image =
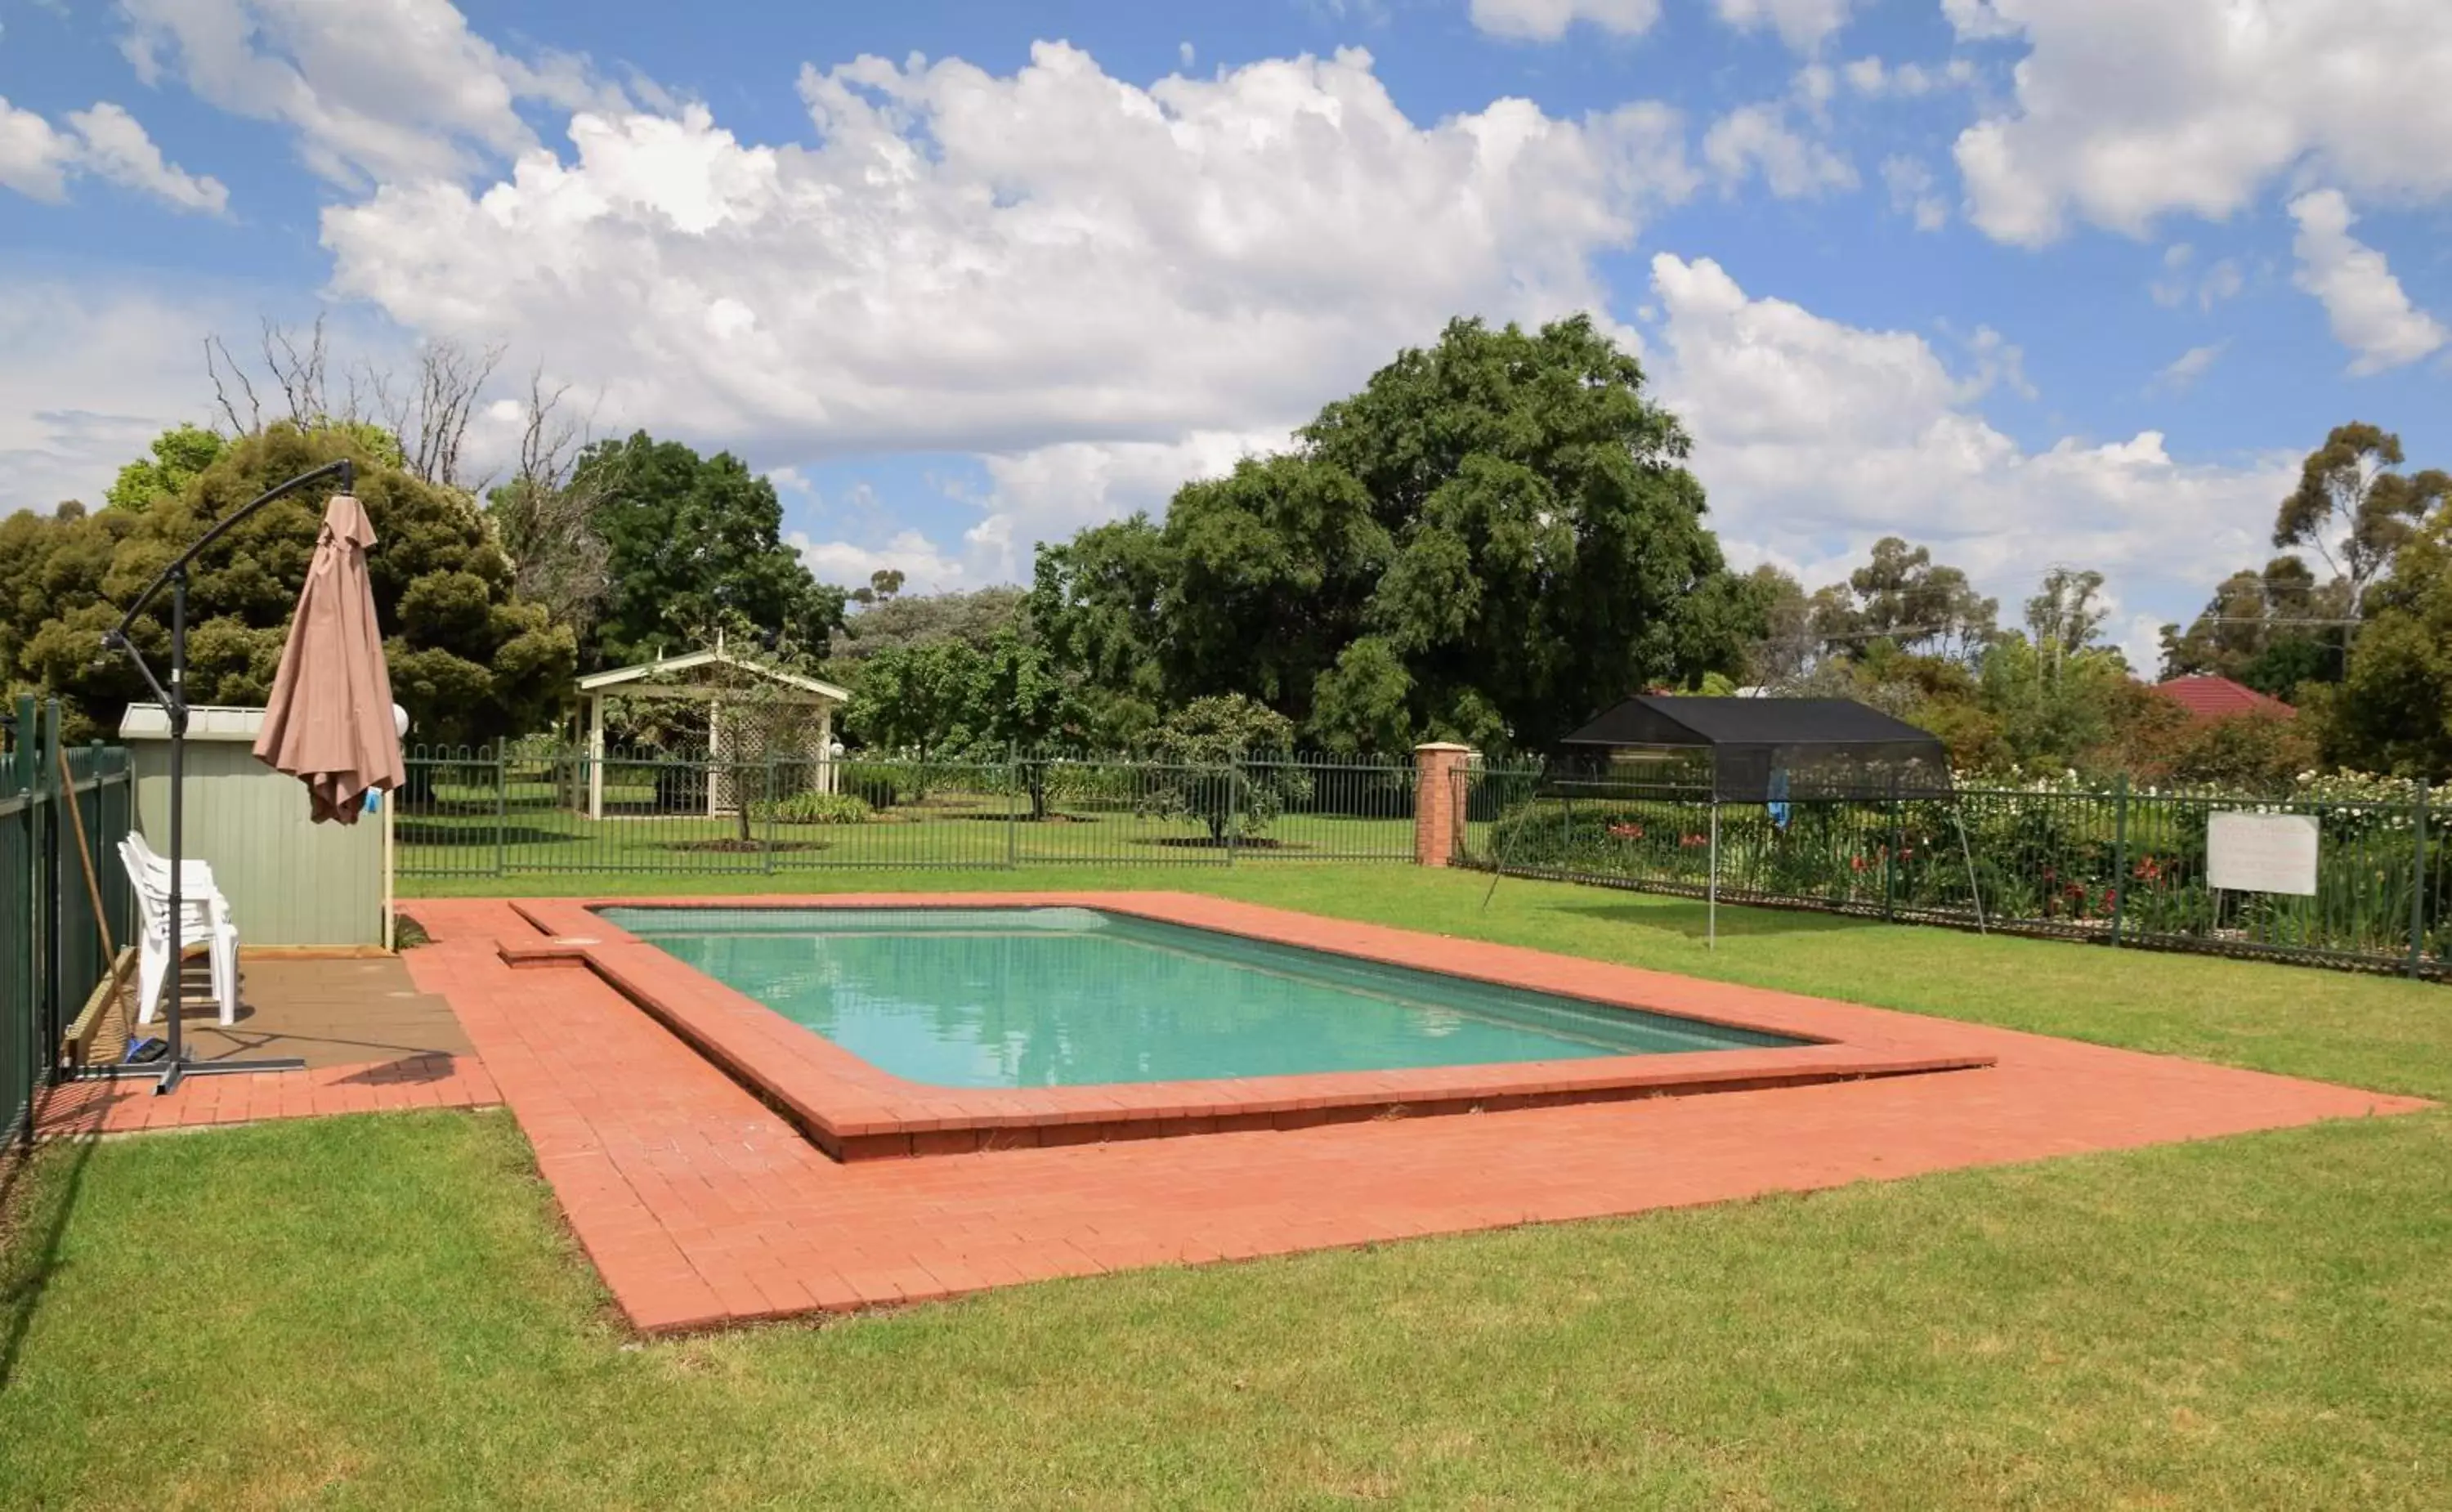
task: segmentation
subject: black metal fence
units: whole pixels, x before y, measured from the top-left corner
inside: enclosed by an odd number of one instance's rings
[[[1711,888],[1714,835],[1721,899],[2127,945],[2284,958],[2452,978],[2452,850],[2423,783],[2389,796],[2262,798],[2138,791],[1965,790],[1946,798],[1862,793],[1803,796],[1773,804],[1713,803],[1709,789],[1477,768],[1457,773],[1457,863],[1513,874],[1700,897]],[[2312,895],[2214,889],[2206,875],[2210,818],[2224,812],[2305,815],[2317,822],[2317,866]]]
[[[687,753],[607,751],[545,742],[512,742],[494,748],[412,750],[396,816],[397,872],[405,879],[595,873],[784,873],[837,868],[1016,868],[1043,865],[1228,865],[1251,861],[1410,862],[1414,857],[1414,769],[1412,759],[1306,754],[1254,756],[1215,763],[1179,763],[1119,756],[1018,752],[999,758],[848,756],[737,760]]]
[[[116,854],[116,843],[134,824],[133,780],[125,749],[99,745],[61,748],[59,706],[21,697],[0,763],[0,1132],[12,1139],[30,1136],[34,1099],[57,1064],[63,1032],[111,967],[95,913],[96,895],[113,945],[133,945],[133,901]],[[85,869],[89,854],[95,869],[90,888]]]

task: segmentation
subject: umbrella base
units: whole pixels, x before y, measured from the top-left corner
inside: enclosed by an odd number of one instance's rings
[[[249,1060],[198,1061],[183,1057],[179,1060],[131,1064],[117,1064],[79,1069],[71,1080],[112,1080],[158,1077],[155,1092],[159,1096],[175,1090],[179,1083],[188,1076],[303,1070],[306,1063],[300,1057],[274,1057]]]

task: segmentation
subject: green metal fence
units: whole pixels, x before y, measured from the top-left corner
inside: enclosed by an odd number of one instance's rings
[[[1945,799],[1864,792],[1790,798],[1782,805],[1713,803],[1708,788],[1551,776],[1522,770],[1473,769],[1457,773],[1458,863],[1520,874],[1701,897],[1712,885],[1712,835],[1718,840],[1717,895],[1723,899],[2126,945],[2276,957],[2452,978],[2452,848],[2422,783],[2406,801],[2282,799],[2130,791],[2081,792],[1968,789]],[[2218,812],[2287,813],[2314,816],[2319,834],[2316,893],[2307,896],[2216,890],[2206,880],[2208,820]]]
[[[133,823],[133,790],[126,750],[100,745],[68,748],[63,778],[59,707],[21,697],[0,768],[0,1133],[10,1139],[30,1137],[33,1100],[56,1066],[62,1034],[110,967],[91,902],[97,890],[113,944],[133,945],[133,901],[116,855],[116,844]],[[89,890],[77,839],[79,822],[95,869],[94,888]],[[71,793],[77,811],[72,821],[66,796]]]
[[[1410,862],[1414,856],[1414,770],[1410,758],[1281,754],[1196,765],[1105,754],[1014,753],[1001,758],[846,756],[839,758],[733,760],[692,753],[606,751],[539,742],[511,742],[500,747],[412,750],[396,816],[397,872],[405,878],[486,877],[581,873],[735,873],[775,874],[835,868],[1017,868],[1039,865],[1206,866],[1310,860]]]

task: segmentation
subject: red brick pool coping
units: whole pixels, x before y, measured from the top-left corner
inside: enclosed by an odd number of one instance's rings
[[[567,1220],[629,1322],[649,1333],[952,1297],[997,1286],[1145,1267],[1258,1257],[1537,1222],[1589,1218],[2414,1109],[2424,1101],[1751,989],[1691,983],[1738,1017],[1775,1008],[1818,1014],[1838,1038],[1933,1032],[1994,1061],[1986,1069],[1683,1097],[1020,1149],[923,1160],[839,1162],[591,970],[515,970],[502,958],[501,941],[535,937],[532,924],[502,900],[430,900],[406,905],[436,942],[407,954],[413,978],[448,1000],[526,1136]],[[1428,959],[1616,974],[1624,969],[1394,931]],[[1218,902],[1240,917],[1280,912]],[[1683,979],[1632,972],[1645,987]]]
[[[588,968],[786,1117],[834,1158],[849,1161],[1319,1126],[1384,1117],[1491,1112],[1577,1103],[1710,1093],[1984,1068],[1993,1056],[1958,1041],[1946,1020],[1834,1021],[1827,1004],[1684,978],[1184,894],[1050,893],[1027,894],[728,898],[718,902],[624,899],[516,900],[510,907],[540,933],[502,938],[498,952],[508,966]],[[1163,922],[1815,1041],[1804,1045],[1491,1065],[1081,1087],[975,1090],[935,1087],[898,1078],[609,922],[597,910],[611,906],[700,909],[1082,907]]]

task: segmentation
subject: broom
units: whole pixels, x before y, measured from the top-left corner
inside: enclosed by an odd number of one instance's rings
[[[110,968],[66,1033],[63,1051],[82,1067],[89,1055],[93,1039],[107,1017],[115,1021],[122,1041],[133,1034],[123,1001],[123,989],[138,952],[131,947],[123,952],[115,945],[100,891],[98,876],[82,816],[65,746],[54,745],[62,791],[74,834],[86,886],[104,952]]]

